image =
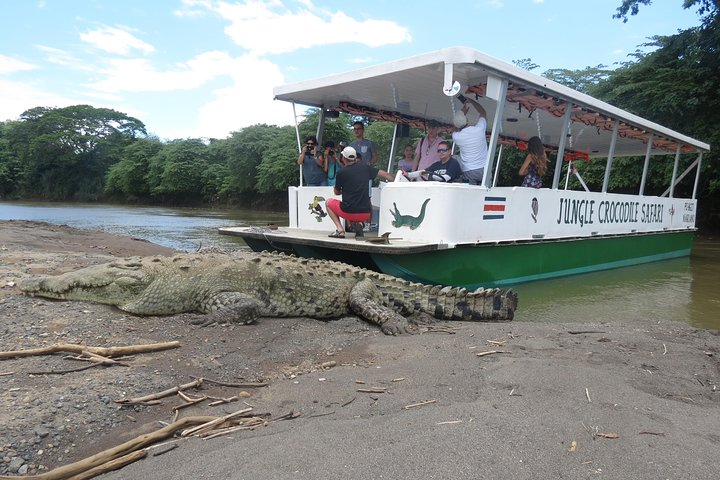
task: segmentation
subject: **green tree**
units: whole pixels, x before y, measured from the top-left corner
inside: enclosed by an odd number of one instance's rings
[[[152,196],[161,202],[188,203],[194,203],[202,200],[204,187],[203,181],[208,164],[208,146],[200,139],[184,139],[171,141],[150,158],[146,179]]]
[[[120,161],[110,167],[106,176],[105,193],[114,196],[121,196],[125,199],[133,201],[149,198],[150,188],[147,179],[150,159],[162,149],[163,145],[157,138],[148,137],[136,141],[124,148],[120,156]]]
[[[594,87],[590,93],[611,103],[693,137],[701,139],[712,145],[718,145],[720,138],[720,97],[716,96],[720,88],[720,30],[718,26],[718,7],[716,2],[687,0],[683,3],[684,9],[697,5],[699,14],[703,15],[701,25],[670,36],[656,36],[646,45],[656,47],[654,51],[647,53],[635,52],[636,62],[630,63],[616,70],[612,77]],[[720,175],[717,152],[711,151],[704,156],[701,195],[711,194],[716,198],[720,193]],[[668,183],[672,170],[672,161],[652,162],[657,174],[662,172],[662,182],[653,186],[659,190]],[[627,11],[635,15],[639,4],[650,5],[650,1],[624,1],[616,16],[627,21]],[[685,194],[692,189],[692,177],[681,184]],[[693,160],[697,155],[682,158],[681,170]]]
[[[257,170],[264,156],[275,143],[275,138],[278,134],[278,127],[265,124],[257,124],[232,133],[224,145],[228,171],[228,176],[225,190],[235,195],[255,192],[257,184],[260,180]],[[286,159],[289,163],[293,159]]]
[[[621,4],[616,11],[612,18],[622,19],[625,24],[628,20],[628,12],[632,16],[638,14],[640,5],[651,5],[653,0],[622,0]],[[707,15],[708,17],[714,15],[718,9],[718,4],[717,0],[683,0],[682,5],[685,10],[694,6],[698,8],[698,14],[701,16]],[[703,18],[703,23],[706,23],[707,18]]]
[[[145,136],[145,126],[138,120],[111,109],[91,107],[87,104],[60,108],[36,107],[23,113],[10,138],[11,146],[23,165],[23,176],[20,187],[23,195],[51,199],[66,199],[95,200],[103,192],[103,182],[107,169],[117,161],[122,150],[140,135]]]
[[[276,127],[272,140],[262,155],[260,164],[257,169],[257,191],[261,193],[285,191],[289,185],[297,186],[299,182],[299,168],[296,162],[299,152],[294,128],[290,126]]]
[[[16,196],[18,192],[19,184],[22,174],[22,166],[18,156],[14,152],[12,147],[10,138],[13,128],[17,126],[18,122],[0,122],[0,198],[12,198]]]

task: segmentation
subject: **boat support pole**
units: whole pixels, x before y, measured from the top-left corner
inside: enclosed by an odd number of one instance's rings
[[[572,102],[569,101],[566,103],[559,143],[552,188],[556,190],[559,188],[560,175],[562,167],[565,147],[570,124],[571,113],[573,106]]]
[[[317,148],[319,149],[323,149],[322,151],[324,155],[324,141],[323,143],[324,130],[326,114],[324,106],[320,108],[320,112],[317,130],[316,131],[316,138],[318,139],[318,143]]]
[[[493,178],[493,161],[502,125],[502,121],[508,85],[508,79],[502,79],[500,86],[500,90],[497,100],[496,98],[497,106],[495,112],[488,151],[486,163],[483,175],[482,185],[486,187],[488,178]]]
[[[672,198],[674,197],[674,188],[676,183],[679,179],[676,180],[677,172],[681,150],[681,146],[678,144],[676,151],[675,160],[674,162],[672,178],[669,191],[669,197]]]
[[[692,198],[694,201],[696,199],[696,195],[699,182],[701,166],[702,159],[703,155],[703,152],[701,151],[697,160],[697,168],[693,191]]]
[[[607,193],[608,188],[611,169],[615,152],[619,128],[620,120],[615,120],[613,127],[612,137],[609,149],[607,161],[602,189],[602,193]]]
[[[639,193],[640,196],[644,196],[645,187],[646,183],[647,176],[653,141],[653,133],[649,133],[648,136],[647,148],[646,153],[643,170],[640,188]]]
[[[497,180],[499,173],[502,158],[503,150],[503,144],[501,143],[499,147],[498,154],[498,158],[496,163],[495,172],[493,179],[493,183],[492,186],[495,187],[497,183]]]
[[[699,158],[697,159],[682,172],[674,182],[674,185],[676,185],[683,180],[686,175],[693,169],[698,165],[698,173],[699,171],[699,163],[702,157],[702,152]],[[667,196],[670,191],[670,186],[662,193],[661,197]],[[696,172],[696,185],[694,189],[695,191],[697,184],[698,176]]]
[[[391,170],[392,163],[396,146],[397,136],[398,136],[399,124],[394,124],[393,135],[389,155],[386,171],[392,173]]]
[[[298,149],[299,154],[302,150],[301,142],[300,138],[299,127],[297,120],[296,105],[294,101],[292,103],[293,115],[295,127],[296,137]],[[299,165],[299,185],[303,185],[302,165]]]

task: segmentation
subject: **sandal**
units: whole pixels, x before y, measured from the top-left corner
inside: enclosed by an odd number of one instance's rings
[[[345,232],[343,231],[336,230],[336,231],[328,235],[331,238],[345,238]]]

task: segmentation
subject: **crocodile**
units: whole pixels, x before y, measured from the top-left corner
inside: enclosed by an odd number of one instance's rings
[[[139,316],[170,315],[193,312],[200,314],[192,323],[251,323],[260,317],[279,317],[302,316],[320,319],[329,319],[354,314],[378,326],[386,334],[414,333],[416,325],[405,317],[423,312],[437,319],[474,321],[493,320],[512,320],[517,306],[517,296],[512,290],[478,289],[474,291],[446,286],[430,286],[338,262],[302,258],[276,253],[237,252],[232,254],[183,253],[170,257],[130,257],[53,276],[34,276],[21,281],[20,288],[25,294],[55,299],[87,301],[113,305],[126,312]]]

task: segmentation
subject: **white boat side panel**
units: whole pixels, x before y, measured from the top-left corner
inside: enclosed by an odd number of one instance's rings
[[[379,220],[379,233],[391,232],[392,236],[415,242],[428,242],[452,245],[460,243],[520,241],[542,238],[557,238],[658,231],[673,229],[694,229],[696,201],[689,199],[678,199],[564,190],[534,189],[519,187],[504,187],[489,189],[461,184],[413,183],[389,184],[382,192]],[[426,201],[424,212],[422,206]]]

